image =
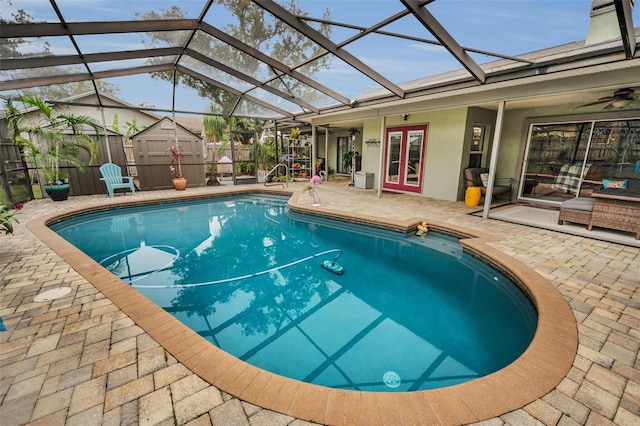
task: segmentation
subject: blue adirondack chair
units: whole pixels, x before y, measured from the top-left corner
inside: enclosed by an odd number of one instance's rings
[[[126,194],[126,190],[130,189],[133,195],[135,192],[135,187],[132,176],[122,176],[122,172],[120,166],[112,163],[104,163],[99,169],[102,176],[101,180],[105,182],[107,188],[108,196],[113,198],[114,194],[114,189],[124,189]]]

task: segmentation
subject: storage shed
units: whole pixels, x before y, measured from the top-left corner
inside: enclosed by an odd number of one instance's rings
[[[169,167],[171,162],[171,157],[168,152],[171,146],[177,143],[182,156],[182,176],[186,178],[189,186],[200,186],[205,184],[205,170],[203,154],[205,152],[203,139],[200,135],[189,129],[179,123],[175,124],[171,118],[165,117],[144,130],[132,136],[133,147],[138,173],[139,185],[142,190],[165,189],[173,187],[172,178]]]

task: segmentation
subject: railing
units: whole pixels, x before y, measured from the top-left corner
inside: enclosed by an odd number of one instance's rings
[[[289,168],[287,164],[283,163],[278,163],[265,175],[264,180],[264,186],[272,186],[282,184],[284,188],[288,188],[289,170]],[[283,168],[284,166],[286,179],[285,182],[273,182],[269,183],[268,178],[271,175],[277,172],[282,166]]]

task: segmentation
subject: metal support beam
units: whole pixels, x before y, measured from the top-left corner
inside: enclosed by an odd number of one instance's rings
[[[61,36],[71,34],[75,36],[80,35],[94,35],[124,33],[137,33],[165,31],[193,30],[198,29],[198,21],[194,19],[177,19],[175,20],[149,20],[127,21],[92,22],[46,23],[31,23],[27,24],[3,23],[0,35],[0,39],[11,38]]]
[[[479,83],[484,83],[486,79],[485,73],[480,67],[445,29],[435,17],[423,7],[423,2],[419,0],[400,0],[412,13],[438,40],[472,75]]]
[[[218,69],[235,77],[271,93],[288,101],[296,104],[305,109],[318,113],[320,109],[304,101],[285,92],[279,90],[269,85],[265,85],[260,81],[235,69],[217,61],[209,57],[191,49],[186,49],[185,54],[191,57]]]
[[[340,48],[332,41],[316,30],[305,23],[280,5],[273,1],[260,1],[252,0],[255,4],[261,7],[317,44],[356,69],[362,73],[399,97],[404,98],[404,91],[398,86],[378,73],[345,50]]]
[[[272,105],[259,99],[241,92],[240,91],[208,77],[204,75],[197,73],[192,70],[179,65],[175,68],[181,72],[206,82],[212,85],[235,95],[241,98],[261,106],[267,109],[286,117],[293,118],[293,114]],[[281,117],[275,117],[276,119]]]
[[[175,56],[184,52],[183,48],[177,47],[148,49],[102,53],[83,54],[82,57],[78,55],[47,56],[20,58],[10,58],[2,60],[2,70],[8,70],[24,69],[31,68],[76,65],[85,63],[92,63],[124,60],[166,56]]]
[[[229,35],[206,23],[202,23],[201,30],[210,35],[240,51],[249,55],[265,63],[271,67],[287,75],[304,83],[311,87],[340,102],[344,105],[350,105],[350,100],[337,92],[313,80],[299,72],[291,69],[291,68],[241,41]]]
[[[379,154],[378,169],[378,177],[377,182],[378,186],[377,191],[377,197],[381,198],[382,194],[382,190],[384,179],[384,147],[386,146],[385,142],[386,120],[386,115],[381,117],[380,134],[380,142],[378,156]]]
[[[173,69],[173,64],[161,64],[159,65],[154,65],[106,71],[101,71],[92,73],[79,73],[20,79],[0,82],[0,91],[26,88],[83,81],[95,79],[101,79],[146,73],[166,71]]]
[[[636,48],[636,41],[633,21],[631,0],[614,0],[615,9],[620,29],[621,36],[624,48],[626,59],[631,59],[634,57]]]
[[[482,219],[488,219],[490,209],[493,196],[493,189],[495,181],[496,169],[501,136],[504,116],[505,101],[500,101],[498,105],[496,124],[492,146],[489,170],[489,178],[487,183]]]

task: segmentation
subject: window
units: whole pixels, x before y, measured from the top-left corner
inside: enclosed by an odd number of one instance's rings
[[[482,162],[483,154],[485,146],[485,139],[487,132],[487,126],[482,124],[474,124],[472,131],[472,136],[469,159],[469,167],[482,167]]]

